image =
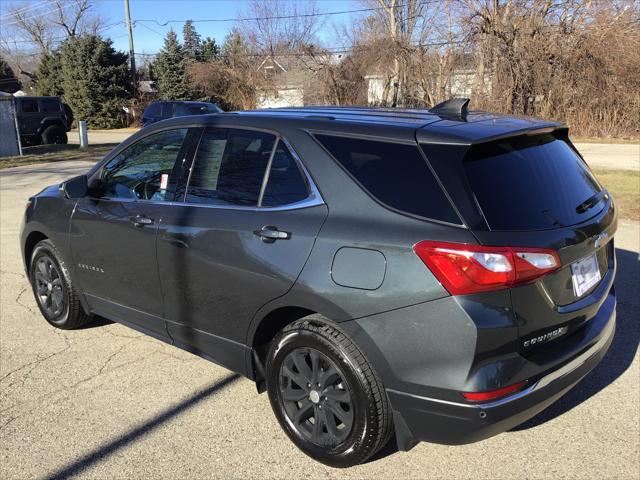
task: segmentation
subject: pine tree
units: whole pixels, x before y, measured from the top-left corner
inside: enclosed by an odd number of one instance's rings
[[[111,40],[105,40],[92,35],[78,37],[70,38],[63,43],[59,50],[61,75],[65,102],[71,107],[75,117],[80,120],[87,120],[90,126],[98,128],[113,128],[123,126],[124,122],[123,107],[127,104],[132,92],[128,63],[128,55],[113,49]]]
[[[225,38],[221,51],[222,58],[225,64],[232,68],[242,67],[246,62],[249,49],[247,44],[237,28],[233,28]]]
[[[217,44],[214,38],[208,37],[202,42],[201,53],[199,59],[204,62],[211,61],[217,59],[220,53],[220,49]]]
[[[59,52],[48,53],[43,55],[36,71],[36,82],[34,87],[36,95],[51,96],[62,96],[64,92],[62,85],[62,71],[61,56]]]
[[[0,55],[0,90],[9,93],[14,93],[20,89],[20,83],[17,79],[12,69],[8,63]]]
[[[187,100],[191,98],[189,88],[187,83],[186,64],[187,59],[184,51],[177,38],[175,31],[170,30],[166,36],[163,48],[156,58],[152,65],[152,69],[154,80],[154,86],[161,98],[169,100]]]
[[[183,27],[183,39],[184,51],[187,57],[193,59],[198,59],[201,53],[202,44],[200,35],[197,32],[193,24],[193,20],[186,20]]]

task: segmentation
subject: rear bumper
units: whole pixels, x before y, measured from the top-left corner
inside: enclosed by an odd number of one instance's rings
[[[612,342],[615,331],[615,296],[611,293],[596,318],[592,319],[592,329],[598,332],[590,340],[589,344],[572,358],[563,364],[555,366],[553,370],[544,372],[530,381],[525,389],[508,397],[492,402],[478,404],[466,403],[462,400],[458,402],[408,393],[391,389],[386,390],[393,410],[399,449],[408,450],[419,441],[447,444],[463,444],[479,441],[508,430],[531,418],[561,397],[594,368],[603,358]]]

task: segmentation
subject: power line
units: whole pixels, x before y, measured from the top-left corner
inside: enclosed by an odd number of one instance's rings
[[[102,33],[114,27],[126,23],[122,20],[120,21],[114,22],[98,28],[99,33]],[[34,44],[39,42],[32,40],[5,40],[5,43],[16,44]],[[69,38],[68,36],[62,36],[60,37],[55,37],[50,39],[51,42],[63,41]],[[120,38],[121,37],[108,37],[112,39]]]
[[[26,5],[25,7],[16,9],[16,10],[10,12],[0,16],[0,21],[7,19],[15,15],[15,13],[23,14],[27,12],[40,9],[48,3],[50,4],[56,0],[43,0],[43,1],[33,4]]]
[[[43,11],[29,17],[17,19],[17,18],[12,22],[3,24],[2,26],[5,27],[22,23],[42,16],[48,14],[56,12],[59,9],[64,9],[62,2],[59,5],[56,1],[56,8],[49,10]],[[46,6],[53,6],[50,4]],[[15,16],[15,13],[11,14]]]
[[[187,20],[191,20],[194,23],[217,23],[240,22],[256,21],[279,20],[327,16],[331,16],[355,13],[363,13],[384,10],[388,7],[372,7],[366,8],[326,12],[321,12],[298,14],[245,18],[240,17],[216,19],[173,19],[162,21],[155,19],[136,19],[133,23],[140,22],[156,23],[159,26],[163,27],[173,23],[183,23]],[[437,3],[438,0],[425,0],[417,4],[419,6],[432,3]],[[404,7],[406,4],[398,4],[391,8],[395,9]]]

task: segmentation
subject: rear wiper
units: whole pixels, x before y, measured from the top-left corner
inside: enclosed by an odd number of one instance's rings
[[[576,212],[580,214],[585,212],[592,207],[604,199],[606,201],[609,197],[609,193],[605,188],[592,196],[576,207]]]

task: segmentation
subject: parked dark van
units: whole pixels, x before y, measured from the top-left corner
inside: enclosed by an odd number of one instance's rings
[[[223,111],[217,104],[205,102],[185,101],[160,101],[149,104],[145,110],[142,117],[142,126],[146,126],[156,122],[170,118],[193,115],[199,115],[216,113],[220,113]]]
[[[512,428],[537,414],[572,388],[599,363],[612,342],[616,321],[614,234],[618,225],[615,205],[569,139],[567,127],[559,123],[466,111],[467,101],[453,100],[427,110],[317,107],[265,110],[175,118],[141,130],[116,148],[86,174],[48,188],[30,199],[21,233],[23,259],[39,307],[46,320],[58,328],[71,329],[87,323],[93,315],[109,318],[199,355],[254,380],[260,392],[267,390],[273,410],[286,434],[303,452],[330,466],[344,467],[364,462],[394,436],[400,450],[410,450],[419,440],[453,445],[479,441]]]

